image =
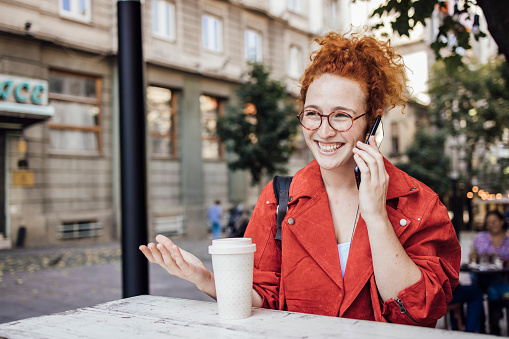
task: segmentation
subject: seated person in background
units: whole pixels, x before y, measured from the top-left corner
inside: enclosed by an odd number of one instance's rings
[[[502,214],[495,210],[491,210],[486,215],[484,228],[487,230],[484,232],[479,232],[476,237],[473,244],[473,257],[478,257],[484,255],[495,255],[500,257],[505,263],[509,261],[509,238],[506,234],[507,225]],[[499,299],[505,294],[509,292],[509,284],[506,278],[502,277],[497,277],[499,278],[491,280],[488,289],[488,296],[490,300],[495,300]],[[476,283],[476,278],[472,276],[473,282]]]
[[[467,310],[464,329],[467,332],[482,333],[482,326],[485,320],[485,317],[483,303],[483,294],[481,289],[476,285],[458,285],[456,289],[453,292],[453,298],[450,304],[459,303],[467,303]],[[454,318],[451,318],[451,328],[454,330],[458,330],[457,323]]]
[[[504,261],[504,266],[509,260],[509,238],[506,234],[507,226],[504,216],[499,211],[493,210],[486,213],[484,229],[487,231],[478,233],[474,241],[473,248],[472,259],[485,255],[497,256]],[[509,283],[506,276],[496,275],[487,282],[487,294],[489,300],[509,299]],[[499,320],[502,316],[502,309],[499,308],[490,310],[490,334],[500,334]],[[475,285],[479,284],[477,276],[471,274],[472,283]]]

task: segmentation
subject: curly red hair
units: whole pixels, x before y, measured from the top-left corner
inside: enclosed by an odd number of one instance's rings
[[[309,55],[312,63],[305,71],[301,79],[301,100],[305,102],[308,88],[315,79],[326,73],[341,76],[358,82],[365,91],[367,99],[367,113],[372,121],[377,110],[381,109],[383,113],[397,105],[405,106],[405,102],[409,100],[404,96],[406,88],[407,78],[405,71],[405,67],[402,57],[390,46],[390,42],[382,42],[370,37],[353,34],[349,37],[332,32],[319,39],[313,39],[322,47]]]

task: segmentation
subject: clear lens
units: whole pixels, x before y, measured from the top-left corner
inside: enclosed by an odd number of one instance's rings
[[[345,131],[350,129],[352,125],[352,120],[351,116],[345,113],[341,112],[334,112],[336,113],[332,113],[329,117],[329,120],[333,128],[338,131]]]
[[[321,117],[317,112],[311,111],[304,111],[300,116],[300,120],[302,125],[306,128],[311,130],[319,128],[321,121]]]

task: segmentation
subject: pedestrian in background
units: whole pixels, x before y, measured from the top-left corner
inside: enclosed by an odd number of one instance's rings
[[[229,235],[229,237],[243,237],[250,220],[251,215],[251,211],[246,209],[242,209],[239,213],[240,213],[237,217],[234,223],[232,231]]]
[[[236,237],[236,228],[235,226],[238,220],[241,216],[243,212],[243,205],[244,204],[240,203],[239,204],[232,206],[229,211],[228,224],[228,236],[231,237]]]
[[[211,206],[207,212],[207,216],[212,226],[212,235],[213,239],[217,239],[221,237],[222,229],[221,223],[222,213],[221,203],[220,200],[216,200],[214,205]]]

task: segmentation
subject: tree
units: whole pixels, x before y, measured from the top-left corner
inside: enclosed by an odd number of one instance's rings
[[[440,9],[442,19],[439,28],[435,41],[431,45],[435,53],[437,60],[445,59],[447,64],[453,66],[459,66],[464,51],[471,48],[470,34],[472,32],[476,40],[486,35],[479,28],[479,23],[472,10],[476,5],[481,8],[488,25],[488,30],[498,46],[500,54],[504,55],[509,61],[509,40],[506,35],[509,30],[509,2],[498,0],[457,0],[451,15],[447,8],[447,2],[443,0],[387,0],[373,12],[372,17],[388,17],[391,29],[402,36],[409,36],[410,32],[419,24],[426,25],[426,19],[430,18],[436,8]],[[383,27],[386,23],[380,22],[375,28]],[[367,0],[352,0],[353,2]]]
[[[239,86],[237,94],[241,104],[227,109],[227,114],[218,121],[217,132],[220,139],[226,143],[227,150],[235,154],[235,158],[227,163],[231,170],[250,170],[253,186],[260,182],[264,175],[272,176],[276,173],[286,173],[286,165],[293,151],[293,137],[296,133],[298,121],[295,117],[296,113],[293,101],[287,92],[284,84],[270,78],[270,74],[261,63],[252,63],[248,74],[250,78]]]
[[[458,141],[459,153],[462,161],[466,164],[465,173],[468,181],[475,177],[483,182],[484,189],[501,191],[507,188],[509,170],[504,167],[504,159],[494,153],[500,148],[502,142],[507,149],[508,139],[503,135],[509,124],[509,98],[507,94],[509,90],[507,81],[509,72],[507,63],[497,58],[485,65],[477,65],[461,66],[457,69],[447,71],[442,62],[436,63],[432,69],[429,92],[431,97],[430,114],[433,124]]]
[[[409,160],[404,163],[398,163],[396,166],[410,175],[428,186],[436,192],[442,200],[450,187],[450,182],[448,170],[449,166],[449,159],[444,153],[445,135],[439,132],[434,133],[428,130],[424,127],[420,127],[416,132],[413,142],[407,150],[405,154]]]

